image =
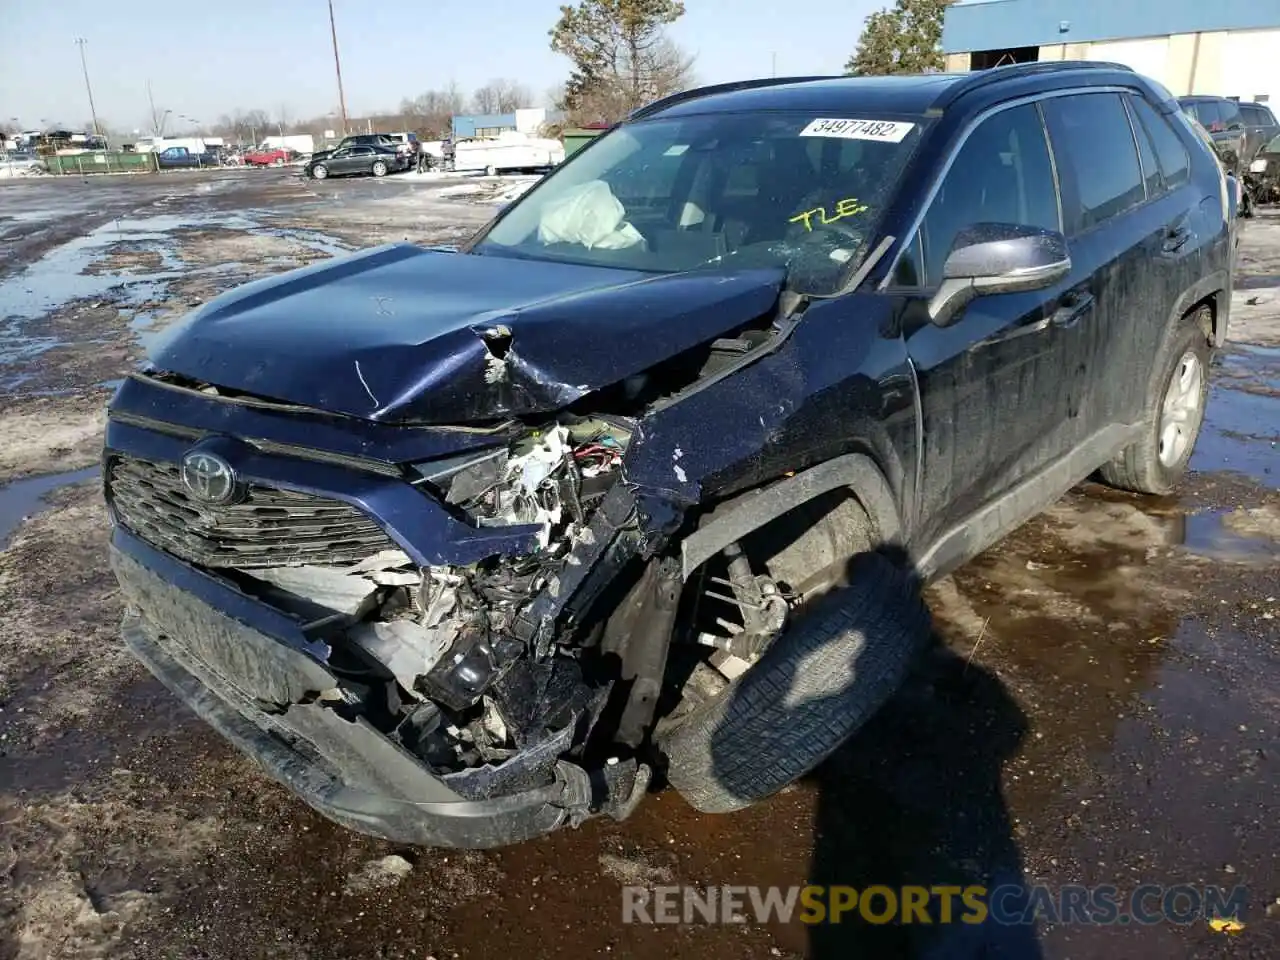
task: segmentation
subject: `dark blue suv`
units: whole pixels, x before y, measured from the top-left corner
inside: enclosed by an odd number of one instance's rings
[[[1204,412],[1210,356],[1228,327],[1234,210],[1224,173],[1164,89],[1114,64],[1020,65],[960,76],[774,79],[693,90],[643,108],[573,157],[458,251],[387,245],[248,285],[200,307],[112,399],[104,459],[114,567],[129,605],[123,632],[130,649],[178,696],[316,809],[354,829],[406,842],[474,847],[516,842],[598,814],[625,817],[661,775],[701,810],[727,811],[764,797],[811,770],[895,691],[930,630],[916,587],[972,557],[1093,473],[1126,490],[1167,493],[1185,472]]]

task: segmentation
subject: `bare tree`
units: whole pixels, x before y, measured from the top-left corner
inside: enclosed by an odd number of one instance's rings
[[[515,81],[500,78],[491,80],[485,85],[475,91],[472,100],[472,107],[475,112],[483,114],[506,114],[530,106],[534,98],[528,87]]]
[[[445,135],[451,129],[453,116],[462,112],[464,104],[463,94],[456,84],[440,90],[429,90],[411,99],[407,98],[400,103],[400,122],[420,135],[433,138]]]

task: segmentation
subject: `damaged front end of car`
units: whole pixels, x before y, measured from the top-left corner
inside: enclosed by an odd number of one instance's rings
[[[509,444],[411,465],[401,485],[451,519],[453,530],[518,536],[525,552],[491,552],[471,563],[424,563],[345,503],[265,482],[248,453],[225,441],[198,444],[175,465],[138,456],[138,435],[157,426],[116,410],[109,430],[105,483],[113,520],[113,565],[131,609],[124,634],[135,654],[209,720],[323,812],[351,827],[384,836],[428,844],[479,847],[512,842],[602,813],[625,817],[646,791],[650,769],[607,736],[594,741],[620,673],[602,652],[593,603],[643,551],[634,498],[619,480],[631,430],[623,420],[575,419],[519,434]],[[247,464],[236,473],[233,493],[210,498],[193,473],[211,464]],[[313,771],[299,782],[297,755],[268,759],[283,748],[312,757]],[[320,789],[312,782],[326,763],[331,783]]]
[[[199,714],[322,813],[355,829],[397,841],[482,848],[515,842],[599,815],[628,816],[647,790],[652,772],[649,744],[686,574],[673,549],[699,477],[674,458],[657,484],[629,477],[630,455],[643,447],[651,412],[769,352],[787,329],[778,312],[778,274],[738,278],[671,278],[660,301],[688,310],[689,297],[736,297],[721,317],[667,338],[675,348],[619,351],[611,368],[597,356],[585,384],[549,371],[548,351],[563,327],[520,327],[501,317],[458,330],[449,348],[420,344],[424,356],[393,369],[389,344],[375,357],[366,351],[341,389],[322,376],[312,389],[329,407],[304,403],[301,364],[328,363],[341,344],[318,335],[305,346],[321,359],[272,353],[263,374],[252,354],[204,341],[198,321],[152,367],[125,380],[110,407],[104,463],[105,493],[113,523],[111,559],[129,609],[123,634],[134,655]],[[441,411],[492,412],[490,421],[440,423]],[[204,310],[218,324],[237,318],[216,300]],[[365,394],[384,422],[352,414]],[[256,378],[275,385],[274,398],[246,388]],[[632,282],[618,297],[658,297]],[[732,632],[707,643],[729,649],[736,641]]]

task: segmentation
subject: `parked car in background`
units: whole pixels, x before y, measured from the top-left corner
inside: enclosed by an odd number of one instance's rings
[[[1186,474],[1204,416],[1213,351],[1225,342],[1231,305],[1231,212],[1224,171],[1161,86],[1113,64],[1058,62],[955,75],[756,80],[679,93],[640,109],[523,195],[456,252],[407,244],[377,246],[227,292],[196,309],[112,397],[101,467],[127,647],[170,689],[268,772],[336,822],[400,843],[482,848],[514,843],[602,815],[627,818],[660,774],[702,812],[729,812],[765,798],[816,768],[891,698],[932,636],[919,586],[959,567],[1095,473],[1121,490],[1168,495]]]
[[[297,152],[289,148],[278,147],[276,148],[255,148],[245,152],[242,156],[243,164],[253,166],[280,166],[296,161],[300,156]]]
[[[1234,216],[1247,218],[1252,216],[1254,200],[1247,184],[1247,165],[1240,164],[1238,141],[1232,140],[1216,139],[1197,118],[1195,114],[1184,109],[1180,117],[1192,131],[1214,154],[1226,178],[1233,204],[1232,212]]]
[[[1280,202],[1280,133],[1265,145],[1251,163],[1245,175],[1250,192],[1257,203],[1271,203]]]
[[[367,146],[378,147],[396,150],[400,144],[389,135],[381,133],[359,134],[346,136],[332,147],[316,152],[310,156],[312,160],[321,159],[341,149],[357,146]]]
[[[421,146],[416,133],[409,131],[404,132],[395,132],[387,135],[396,145],[397,151],[408,157],[411,164],[416,163],[419,150]]]
[[[1197,120],[1211,136],[1217,146],[1218,152],[1231,173],[1238,173],[1250,158],[1247,127],[1238,102],[1224,97],[1196,95],[1178,98],[1178,103],[1187,114]]]
[[[193,152],[186,147],[178,146],[173,146],[160,151],[155,154],[160,169],[192,168],[216,167],[220,165],[218,156],[211,151]]]
[[[1246,130],[1246,138],[1245,155],[1251,163],[1280,133],[1280,124],[1270,107],[1264,104],[1241,102],[1239,106]]]
[[[379,178],[391,172],[402,170],[410,165],[410,160],[391,146],[358,144],[339,148],[329,153],[312,158],[303,169],[305,175],[319,180],[334,176],[358,174],[370,174]]]

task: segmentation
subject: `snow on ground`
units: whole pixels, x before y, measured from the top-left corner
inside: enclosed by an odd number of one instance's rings
[[[509,203],[521,196],[541,179],[543,175],[509,175],[489,176],[432,170],[421,173],[411,171],[382,179],[377,182],[401,184],[408,182],[415,185],[430,186],[441,184],[439,188],[432,191],[432,196],[443,199],[463,200],[481,203]]]

